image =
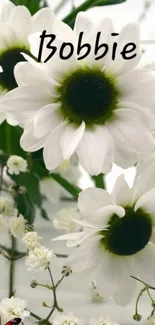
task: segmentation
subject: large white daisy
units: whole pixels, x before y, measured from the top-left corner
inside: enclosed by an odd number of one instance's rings
[[[106,190],[94,188],[89,188],[80,193],[78,202],[78,206],[82,220],[76,220],[76,222],[84,227],[84,232],[68,234],[59,237],[53,240],[68,240],[67,244],[69,247],[80,245],[68,259],[65,264],[71,267],[74,272],[89,271],[95,270],[97,285],[102,293],[107,297],[112,296],[118,304],[125,305],[131,300],[136,286],[136,281],[130,277],[133,275],[139,277],[148,283],[155,283],[154,273],[155,259],[155,178],[155,164],[153,163],[146,168],[142,167],[143,171],[141,174],[140,167],[132,189],[130,189],[124,180],[123,176],[118,177],[111,196]]]
[[[58,50],[50,61],[44,64],[37,63],[31,59],[29,63],[19,63],[15,69],[15,76],[19,87],[4,96],[0,103],[4,110],[13,114],[18,121],[24,125],[24,131],[21,141],[22,148],[27,151],[35,151],[43,147],[44,158],[47,169],[53,170],[65,159],[69,159],[75,151],[78,156],[80,163],[91,175],[109,172],[113,161],[124,167],[132,166],[137,160],[137,154],[143,157],[152,151],[155,146],[155,142],[151,132],[154,125],[154,119],[152,115],[155,99],[154,85],[155,79],[153,72],[136,68],[140,59],[139,40],[139,28],[137,24],[128,24],[121,32],[117,39],[118,49],[115,61],[111,57],[111,47],[113,27],[110,19],[104,19],[94,26],[82,12],[77,17],[75,24],[74,31],[68,26],[56,19],[53,24],[53,32],[57,38],[53,44],[59,49],[64,41],[71,42],[76,46],[80,31],[84,32],[83,42],[89,42],[92,46],[92,50],[88,57],[78,62],[76,51],[68,61],[60,59]],[[109,54],[99,61],[95,60],[94,49],[95,39],[98,31],[101,31],[100,42],[109,43]],[[124,45],[133,41],[137,46],[135,59],[130,60],[124,60],[120,53]],[[33,55],[38,56],[38,35],[31,36]],[[43,61],[47,56],[48,50],[43,51]]]
[[[1,8],[0,13],[0,96],[1,98],[4,94],[18,86],[14,76],[14,68],[17,63],[21,62],[26,60],[23,54],[32,55],[30,48],[29,37],[32,33],[41,32],[45,29],[48,31],[52,29],[52,25],[55,18],[54,14],[50,8],[45,8],[38,11],[35,15],[31,16],[29,10],[24,6],[15,6],[11,1],[5,1]],[[8,122],[12,124],[16,122],[11,118],[10,114],[7,114]],[[0,113],[0,122],[3,122],[6,116],[5,113]]]

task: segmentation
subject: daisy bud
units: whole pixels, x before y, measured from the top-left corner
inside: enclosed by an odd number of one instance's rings
[[[141,322],[142,316],[139,314],[134,314],[133,317],[134,320],[139,322],[140,320]]]
[[[38,284],[36,280],[32,280],[30,284],[30,285],[32,288],[36,288]]]

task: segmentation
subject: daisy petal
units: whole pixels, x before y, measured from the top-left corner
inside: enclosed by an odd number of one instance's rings
[[[8,1],[6,1],[2,6],[1,10],[0,11],[0,21],[1,23],[5,23],[8,22],[9,19],[12,12],[16,7],[12,2]]]
[[[82,33],[83,31],[83,41],[85,42],[87,40],[93,26],[93,23],[84,12],[79,12],[76,17],[76,20],[74,26],[74,31],[76,34],[78,38],[81,31]]]
[[[61,145],[63,154],[63,158],[65,159],[69,159],[76,149],[84,133],[85,129],[85,125],[84,120],[78,128],[77,128],[73,125],[69,123],[65,128],[63,134],[60,145]]]
[[[109,172],[112,166],[112,163],[114,155],[114,145],[113,140],[110,133],[106,128],[98,126],[94,127],[96,128],[90,130],[86,129],[84,134],[78,146],[76,151],[80,162],[81,164],[88,173],[92,175],[97,175],[101,173],[105,173]]]
[[[122,276],[122,278],[118,285],[118,287],[113,297],[117,305],[124,306],[126,306],[131,300],[133,296],[134,292],[136,288],[136,284],[135,280],[130,277],[130,275],[128,276]]]
[[[116,205],[108,205],[101,208],[95,212],[93,217],[94,223],[100,227],[104,228],[104,227],[108,226],[108,222],[110,221],[111,216],[115,214],[120,217],[123,217],[125,215],[125,211],[123,207]]]
[[[96,188],[87,188],[87,189],[83,191],[79,194],[78,203],[78,207],[81,215],[89,222],[90,220],[90,216],[96,212],[98,210],[103,207],[112,203],[110,195],[107,191],[102,189]]]
[[[60,140],[63,133],[64,128],[66,124],[66,122],[65,122],[63,123],[62,123],[48,136],[44,146],[43,155],[45,163],[47,169],[52,170],[56,168],[60,165],[63,160],[63,156],[62,151],[60,145]]]
[[[41,108],[35,115],[34,118],[34,133],[35,137],[39,138],[42,137],[55,130],[55,128],[61,124],[62,120],[61,116],[60,116],[58,111],[59,105],[60,104],[56,103],[54,104],[50,104]]]
[[[31,15],[28,9],[24,6],[17,6],[12,12],[10,18],[8,22],[13,27],[17,34],[20,42],[26,44],[28,43],[27,38],[30,33],[31,29]]]
[[[41,8],[34,16],[33,14],[32,21],[32,33],[34,33],[38,32],[38,31],[42,33],[43,30],[47,30],[47,33],[52,33],[53,30],[52,29],[53,23],[56,17],[52,10],[53,9],[47,8]]]
[[[45,83],[47,79],[42,68],[39,64],[36,63],[37,66],[33,66],[35,65],[28,63],[30,62],[20,62],[15,66],[14,71],[15,78],[19,86],[32,84],[35,85],[42,83],[42,82]]]
[[[43,147],[45,140],[44,138],[38,139],[33,136],[33,122],[26,124],[25,126],[23,135],[21,136],[20,143],[21,147],[26,151],[32,152],[38,150]]]
[[[146,213],[150,214],[150,215],[155,217],[155,188],[147,192],[142,196],[140,198],[137,202],[135,206],[135,211],[136,211],[140,208],[142,208]]]
[[[128,206],[128,205],[131,201],[131,189],[130,191],[129,187],[124,178],[124,173],[117,178],[117,179],[113,189],[112,194],[113,197],[115,202],[120,205],[123,206]]]

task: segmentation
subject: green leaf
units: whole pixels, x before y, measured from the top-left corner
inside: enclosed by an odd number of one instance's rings
[[[31,13],[32,15],[36,13],[39,10],[44,7],[48,7],[47,6],[46,0],[43,1],[39,0],[10,0],[16,5],[23,5],[27,7]]]
[[[49,177],[51,177],[57,182],[67,191],[77,200],[78,198],[78,196],[81,191],[82,190],[78,187],[72,184],[67,180],[59,174],[53,173],[49,175],[51,176]]]
[[[25,192],[27,193],[21,193],[23,194],[17,193],[15,196],[15,200],[19,213],[21,213],[28,222],[29,224],[33,224],[35,217],[36,212],[35,205],[34,205],[30,196],[29,193]]]
[[[90,8],[97,6],[113,5],[116,4],[122,3],[128,0],[87,0],[78,7],[73,10],[63,21],[72,27],[74,26],[74,24],[77,14],[81,11],[85,11]]]
[[[6,154],[11,155],[18,155],[22,157],[26,158],[26,153],[20,146],[20,138],[23,132],[23,130],[19,127],[18,126],[14,127],[8,124],[6,123],[8,122],[3,122],[0,126],[0,150],[4,151]]]

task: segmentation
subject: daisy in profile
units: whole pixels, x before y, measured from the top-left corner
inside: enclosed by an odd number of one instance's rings
[[[11,1],[5,1],[1,8],[0,13],[0,97],[3,97],[4,94],[18,86],[14,76],[14,68],[18,62],[26,61],[24,54],[28,55],[33,56],[30,50],[29,36],[33,33],[37,32],[41,32],[45,29],[52,31],[52,24],[55,18],[55,16],[51,9],[49,8],[40,9],[33,17],[25,6],[15,6]],[[17,124],[16,120],[13,118],[12,114],[8,114],[7,118],[9,124]],[[0,122],[2,123],[6,117],[6,113],[0,113]]]
[[[58,167],[63,160],[70,159],[73,153],[77,154],[80,163],[89,174],[94,175],[108,172],[111,168],[113,161],[123,167],[130,167],[138,160],[137,156],[144,157],[153,151],[155,145],[155,141],[152,135],[152,129],[155,125],[152,113],[155,101],[154,88],[155,78],[152,72],[137,67],[141,56],[139,46],[139,28],[136,23],[126,25],[117,38],[118,48],[115,60],[111,57],[111,47],[113,27],[110,19],[103,19],[94,26],[84,13],[79,13],[76,19],[74,30],[59,20],[55,19],[53,25],[53,33],[57,36],[53,45],[57,47],[57,51],[50,61],[42,64],[37,63],[30,58],[30,63],[19,63],[15,69],[15,76],[19,87],[5,95],[0,102],[1,106],[5,112],[12,113],[17,120],[25,127],[21,140],[21,145],[23,149],[30,152],[43,148],[43,155],[47,169],[52,170]],[[85,59],[79,61],[75,51],[68,60],[62,60],[59,56],[59,51],[64,41],[73,43],[76,47],[81,30],[83,33],[83,42],[91,44],[93,49]],[[109,54],[99,60],[95,59],[93,47],[97,33],[101,30],[100,43],[105,43],[109,45]],[[136,56],[130,60],[124,60],[120,53],[125,45],[131,42],[136,44]],[[37,57],[38,49],[38,37],[35,33],[31,38],[33,55]],[[43,58],[47,57],[47,48],[43,52]]]
[[[144,168],[138,170],[133,187],[129,188],[122,175],[118,177],[111,195],[106,190],[95,188],[89,188],[80,193],[78,203],[78,207],[82,220],[75,221],[83,227],[83,232],[67,234],[54,239],[55,240],[67,240],[67,245],[71,247],[79,245],[64,264],[72,268],[72,272],[93,271],[96,275],[96,284],[102,294],[107,298],[112,296],[117,304],[124,305],[130,301],[134,293],[136,282],[130,275],[139,277],[147,283],[154,283],[155,249],[155,164],[153,163]]]

